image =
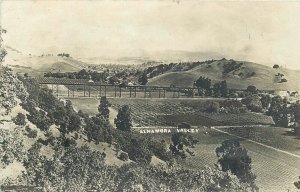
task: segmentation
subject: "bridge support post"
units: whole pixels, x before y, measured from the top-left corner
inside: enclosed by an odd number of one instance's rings
[[[129,88],[130,94],[130,98],[132,97],[131,94],[132,96],[132,91],[130,86]]]
[[[86,95],[86,87],[84,83],[84,98]]]
[[[67,87],[68,91],[68,98],[70,96],[70,92],[69,87]]]
[[[122,95],[122,89],[123,88],[119,87],[119,97],[123,96]]]
[[[135,94],[134,92],[134,97],[136,97],[137,91],[136,87],[134,88]]]
[[[115,84],[115,97],[117,97],[117,86]]]
[[[58,94],[59,89],[58,85],[59,86],[57,83],[56,90],[56,94],[58,98],[59,92]]]
[[[73,96],[74,98],[75,86],[75,85],[73,85]]]
[[[89,85],[88,94],[90,98],[91,90],[91,86]]]

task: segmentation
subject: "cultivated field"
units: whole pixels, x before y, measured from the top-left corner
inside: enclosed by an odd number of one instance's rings
[[[300,174],[300,162],[299,153],[300,141],[289,135],[288,129],[269,127],[263,127],[259,126],[255,127],[251,126],[251,132],[246,126],[242,129],[248,129],[249,131],[239,136],[244,136],[274,148],[267,147],[259,144],[222,133],[210,128],[202,126],[204,121],[211,123],[213,118],[217,118],[212,115],[207,117],[198,115],[193,118],[198,120],[193,121],[200,127],[199,134],[192,134],[200,142],[192,149],[196,155],[185,160],[180,160],[178,165],[195,169],[199,169],[205,166],[213,166],[217,161],[217,157],[214,150],[226,139],[239,139],[241,143],[249,152],[252,159],[253,167],[253,171],[257,176],[257,184],[261,191],[289,191],[295,191],[293,183]],[[132,109],[132,118],[135,125],[146,126],[159,126],[168,125],[168,122],[161,116],[167,114],[180,117],[184,114],[194,113],[200,113],[194,109],[185,105],[186,100],[182,99],[124,99],[108,98],[114,110],[125,104],[129,105]],[[74,98],[70,100],[78,111],[80,109],[89,114],[96,114],[99,100],[94,98]],[[157,134],[148,134],[149,137],[161,138],[170,141],[171,134]],[[237,128],[231,128],[225,127],[218,129],[239,135]],[[279,150],[295,154],[296,155],[290,155]],[[239,122],[245,121],[241,116]],[[254,113],[251,119],[256,118]],[[199,99],[193,102],[199,103]]]
[[[126,99],[110,98],[109,101],[114,109],[117,110],[123,105],[129,105],[132,110],[132,117],[133,121],[136,125],[143,126],[176,126],[178,123],[185,122],[195,126],[235,125],[250,125],[261,124],[268,125],[273,124],[272,118],[261,114],[250,113],[236,114],[227,114],[223,113],[219,114],[205,113],[201,107],[191,107],[191,103],[195,103],[195,106],[199,105],[200,101],[196,99]],[[203,99],[202,103],[208,102],[208,99]],[[220,100],[219,98],[214,101]]]
[[[246,127],[239,127],[217,128],[223,131],[255,141],[286,151],[299,155],[300,155],[300,138],[295,136],[292,132],[292,129],[287,128],[275,127],[266,127],[262,126],[254,127],[250,127],[244,126]]]
[[[223,141],[229,139],[238,139],[242,145],[248,150],[249,154],[252,159],[252,168],[257,177],[256,182],[258,186],[262,192],[284,192],[289,190],[292,191],[296,191],[293,185],[293,182],[296,181],[299,176],[300,172],[300,157],[291,156],[286,154],[246,140],[237,138],[208,128],[204,128],[197,134],[193,134],[193,138],[194,137],[200,141],[194,148],[190,149],[195,152],[195,156],[189,156],[187,159],[179,161],[179,165],[193,169],[200,169],[206,166],[214,166],[217,161],[217,157],[215,151],[216,147],[220,146]],[[165,135],[160,134],[161,137],[165,139],[170,139],[171,135],[163,134]],[[155,137],[160,137],[156,133]],[[150,134],[149,137],[154,136]]]

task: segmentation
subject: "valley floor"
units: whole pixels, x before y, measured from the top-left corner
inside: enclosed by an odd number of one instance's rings
[[[257,177],[256,182],[261,191],[271,192],[276,191],[296,191],[293,182],[296,181],[300,173],[300,160],[297,146],[298,146],[300,140],[284,134],[287,133],[287,129],[270,127],[256,127],[255,132],[259,133],[265,140],[262,142],[257,140],[257,142],[296,154],[294,155],[290,155],[274,149],[249,141],[245,139],[223,133],[216,130],[204,127],[200,129],[199,134],[193,134],[193,136],[200,141],[192,150],[195,152],[196,156],[189,157],[185,160],[181,160],[178,162],[178,166],[182,166],[194,169],[200,169],[206,166],[210,166],[213,167],[217,161],[215,150],[224,140],[231,139],[238,139],[242,145],[247,149],[252,160],[252,168]],[[97,108],[100,100],[93,98],[87,99],[75,98],[71,100],[76,110],[80,109],[87,113],[93,114],[97,113]],[[149,134],[149,137],[160,137],[168,141],[170,140],[170,134]],[[221,130],[228,131],[225,128]],[[116,111],[114,111],[114,115],[116,115]]]
[[[257,177],[256,182],[261,191],[273,192],[288,191],[296,191],[293,182],[296,181],[299,176],[300,170],[300,158],[272,149],[266,147],[249,141],[232,136],[213,130],[205,130],[194,136],[200,141],[193,150],[196,155],[188,158],[179,163],[186,167],[197,169],[201,168],[205,166],[213,166],[217,162],[217,158],[215,150],[224,140],[229,139],[238,139],[242,145],[248,150],[249,154],[252,159],[252,168]]]

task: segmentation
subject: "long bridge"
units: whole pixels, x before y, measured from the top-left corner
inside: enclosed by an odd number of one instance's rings
[[[101,96],[116,97],[122,97],[137,98],[135,97],[143,98],[164,98],[195,97],[197,92],[198,92],[198,88],[190,87],[171,87],[155,86],[133,85],[123,85],[103,84],[99,82],[92,82],[86,79],[74,79],[52,78],[36,78],[37,82],[41,85],[48,85],[53,91],[56,96],[79,97],[97,97]],[[81,91],[82,94],[78,95]]]

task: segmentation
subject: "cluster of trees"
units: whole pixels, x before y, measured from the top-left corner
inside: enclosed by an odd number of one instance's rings
[[[248,86],[245,96],[242,100],[242,103],[251,111],[255,112],[264,113],[267,115],[272,117],[274,121],[277,126],[286,127],[293,127],[295,128],[295,132],[297,132],[300,122],[300,106],[299,101],[293,104],[289,103],[287,99],[280,96],[276,96],[272,97],[270,95],[266,94],[258,94],[258,89],[254,86]]]
[[[66,72],[64,73],[60,72],[54,73],[56,72],[48,72],[44,74],[44,77],[64,78],[73,79],[90,79],[90,77],[93,81],[98,82],[104,81],[108,75],[109,74],[104,73],[100,73],[96,71],[88,71],[84,69],[83,69],[78,72]]]
[[[3,39],[2,38],[2,34],[7,32],[5,31],[7,30],[3,29],[0,25],[0,65],[2,63],[7,53],[7,52],[2,45]]]
[[[25,119],[25,115],[21,113],[18,113],[17,115],[13,120],[16,125],[24,126],[26,123]]]
[[[41,145],[37,143],[28,151],[28,157],[24,165],[26,170],[20,177],[15,180],[7,181],[5,185],[15,184],[29,186],[37,186],[36,190],[57,191],[196,191],[249,191],[257,191],[257,189],[249,184],[241,181],[237,176],[228,171],[226,172],[213,168],[207,168],[203,170],[195,170],[182,168],[170,169],[164,169],[160,167],[142,166],[138,164],[127,164],[120,167],[109,166],[105,165],[103,155],[99,152],[92,151],[89,147],[85,146],[79,148],[73,145],[66,148],[57,148],[54,156],[50,160],[40,155]]]
[[[127,105],[123,105],[118,111],[118,113],[116,119],[115,118],[114,122],[116,125],[117,129],[124,131],[130,131],[132,127],[132,123],[131,116],[130,107]]]
[[[52,93],[52,91],[46,88],[40,88],[37,82],[33,79],[25,79],[21,77],[20,78],[27,89],[29,96],[22,101],[22,107],[28,111],[27,118],[30,122],[34,123],[37,127],[43,131],[47,131],[53,123],[54,124],[60,127],[60,131],[64,134],[71,132],[78,131],[81,127],[81,121],[80,117],[75,110],[74,110],[70,101],[63,102],[58,100]]]
[[[172,133],[171,139],[172,143],[169,148],[173,155],[178,156],[184,159],[187,157],[187,153],[188,154],[193,156],[195,154],[187,147],[189,147],[193,148],[195,144],[199,143],[197,142],[199,141],[195,139],[190,135],[189,135],[182,133],[174,133],[173,135]]]
[[[223,73],[224,75],[229,73],[235,70],[240,68],[243,64],[244,63],[237,63],[237,62],[233,60],[229,60],[231,61],[227,63],[223,66]]]
[[[200,62],[201,61],[193,62],[187,62],[181,63],[183,62],[178,63],[162,64],[154,66],[149,67],[144,70],[140,73],[143,75],[145,73],[148,78],[152,78],[159,75],[163,74],[167,72],[170,72],[186,71],[203,64],[209,64],[215,61],[216,60],[206,60],[208,61],[204,61]]]
[[[147,73],[145,71],[143,74],[142,72],[142,76],[141,74],[138,79],[138,83],[141,85],[146,85],[148,81]]]
[[[100,98],[99,113],[94,116],[90,116],[80,111],[77,113],[73,108],[70,102],[63,103],[53,96],[51,91],[39,87],[36,82],[30,79],[22,79],[27,88],[29,95],[23,102],[25,108],[29,111],[28,120],[38,124],[39,128],[45,132],[46,140],[39,139],[27,153],[27,157],[23,159],[26,170],[18,180],[24,184],[42,187],[50,191],[68,191],[72,190],[77,191],[86,191],[90,190],[103,191],[112,191],[125,190],[132,191],[140,189],[152,191],[172,191],[180,189],[185,190],[222,191],[225,189],[239,191],[253,191],[254,187],[247,182],[241,179],[240,175],[234,172],[230,169],[232,173],[228,172],[229,169],[221,171],[217,169],[199,170],[192,170],[181,168],[164,170],[148,166],[153,155],[154,155],[167,162],[172,162],[174,158],[179,155],[184,158],[189,151],[183,152],[183,146],[187,146],[192,147],[197,141],[191,137],[182,133],[174,134],[171,139],[172,143],[169,151],[167,141],[160,141],[156,138],[149,138],[137,133],[130,131],[132,126],[130,115],[130,107],[124,106],[120,109],[116,121],[117,129],[112,129],[108,123],[109,115],[109,103],[106,97]],[[101,141],[111,143],[114,141],[117,150],[122,150],[127,153],[129,158],[137,163],[135,164],[125,165],[118,168],[105,165],[104,160],[105,154],[91,150],[86,146],[80,147],[76,146],[76,141],[72,139],[64,137],[64,134],[71,132],[79,133],[83,129],[89,141],[97,143]],[[62,133],[60,137],[54,137],[49,133],[47,133],[47,126],[41,129],[39,122],[49,121],[49,125],[55,124],[59,126]],[[42,145],[49,145],[54,149],[55,153],[53,157],[49,159],[40,155],[40,150]],[[126,154],[122,159],[127,160]]]
[[[56,56],[65,57],[70,57],[70,54],[68,53],[60,53]]]
[[[252,189],[258,190],[258,188],[255,184],[255,180],[256,178],[255,174],[253,174],[251,169],[252,169],[251,165],[252,161],[246,149],[240,145],[239,141],[235,140],[224,140],[226,141],[222,142],[221,146],[216,148],[216,152],[218,159],[218,164],[221,168],[222,171],[230,171],[239,178],[242,183],[246,183],[251,186]]]
[[[202,96],[206,96],[223,97],[228,97],[228,93],[229,93],[227,85],[226,80],[218,82],[212,85],[212,83],[211,79],[204,77],[200,76],[194,83],[194,87],[198,88],[198,95]]]

